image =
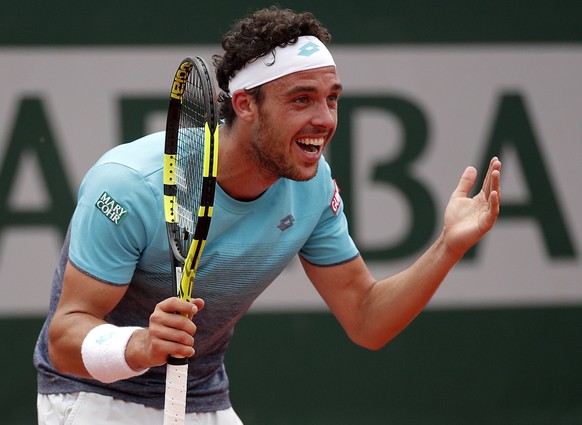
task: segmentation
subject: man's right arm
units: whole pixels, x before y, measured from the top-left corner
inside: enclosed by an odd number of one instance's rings
[[[106,323],[105,316],[115,307],[125,294],[127,286],[106,284],[84,273],[68,262],[65,272],[62,293],[49,329],[49,355],[54,366],[59,372],[85,377],[92,377],[85,366],[81,352],[81,348],[88,333],[96,327]],[[149,327],[135,332],[130,339],[125,351],[125,360],[132,369],[137,370],[165,364],[170,354],[190,358],[194,353],[193,345],[196,328],[191,319],[203,306],[203,301],[198,299],[189,302],[173,297],[160,302],[150,316]],[[175,312],[184,313],[186,317]]]

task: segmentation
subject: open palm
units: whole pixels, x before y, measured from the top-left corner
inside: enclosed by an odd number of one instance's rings
[[[475,183],[477,176],[477,170],[472,167],[467,167],[464,172],[457,187],[453,193],[445,210],[444,223],[444,232],[445,242],[450,250],[462,254],[481,239],[492,227],[496,220],[499,213],[500,197],[500,174],[501,162],[495,156],[490,162],[480,193],[471,198],[468,195]]]

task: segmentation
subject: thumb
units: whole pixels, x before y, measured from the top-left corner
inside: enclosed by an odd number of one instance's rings
[[[193,314],[196,314],[204,308],[205,304],[204,300],[200,298],[192,298],[190,301],[196,308],[193,307]]]
[[[474,167],[470,166],[464,170],[458,185],[453,193],[453,197],[468,197],[469,193],[473,187],[476,180],[477,175],[477,171]]]

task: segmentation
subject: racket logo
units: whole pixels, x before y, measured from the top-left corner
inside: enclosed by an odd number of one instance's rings
[[[178,69],[175,75],[172,87],[170,97],[181,101],[186,86],[186,83],[192,64],[188,62],[183,62]]]

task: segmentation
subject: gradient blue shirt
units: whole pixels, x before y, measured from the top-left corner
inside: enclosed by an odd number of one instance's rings
[[[217,186],[214,213],[206,246],[201,259],[192,296],[205,299],[206,306],[195,318],[198,330],[196,336],[196,355],[190,360],[187,412],[215,411],[230,407],[228,395],[228,381],[223,360],[236,323],[260,294],[283,270],[297,253],[315,265],[327,266],[343,263],[357,256],[358,252],[349,234],[339,193],[326,160],[321,158],[316,176],[305,183],[281,178],[259,198],[250,202],[236,201]],[[39,338],[35,352],[35,363],[39,371],[38,390],[42,393],[58,393],[78,391],[91,391],[158,408],[163,408],[165,385],[165,366],[153,368],[144,375],[110,384],[60,374],[54,370],[47,354],[47,328],[61,293],[63,273],[67,260],[87,274],[109,285],[129,285],[123,299],[106,318],[108,322],[121,326],[148,326],[148,319],[156,304],[172,294],[170,263],[163,208],[163,153],[164,133],[155,133],[131,143],[119,146],[106,153],[88,172],[80,187],[77,205],[54,278],[49,315]]]

